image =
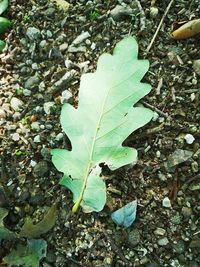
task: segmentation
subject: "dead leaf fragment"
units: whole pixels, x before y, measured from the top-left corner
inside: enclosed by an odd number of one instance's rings
[[[57,211],[56,206],[57,205],[53,205],[48,211],[44,217],[39,223],[35,224],[33,224],[33,222],[31,218],[28,218],[22,228],[19,235],[22,237],[32,238],[36,238],[43,234],[44,234],[50,230],[55,224]]]
[[[172,32],[171,37],[172,35],[172,38],[177,40],[186,39],[192,37],[197,34],[200,33],[200,19],[197,19],[190,21],[186,23],[176,30]]]

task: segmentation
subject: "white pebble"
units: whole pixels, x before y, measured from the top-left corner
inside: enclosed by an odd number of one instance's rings
[[[66,90],[62,92],[61,101],[62,105],[64,102],[68,102],[71,97],[72,97],[72,93],[70,91]]]
[[[73,42],[72,44],[75,45],[77,45],[81,43],[85,40],[91,36],[89,32],[84,32],[82,33],[78,36],[77,37]]]
[[[185,139],[187,144],[192,144],[193,143],[195,139],[193,135],[189,134],[186,134],[184,138]]]
[[[167,197],[165,197],[162,202],[162,206],[168,208],[172,207],[171,206],[171,203],[169,198]]]
[[[55,103],[51,101],[49,102],[44,103],[43,107],[45,112],[47,115],[51,113],[51,109],[55,104]]]
[[[30,162],[30,166],[34,167],[37,163],[36,161],[32,160]]]
[[[57,141],[61,141],[63,138],[63,133],[59,133],[56,137],[55,140]]]
[[[14,133],[13,135],[12,133],[12,140],[15,141],[19,141],[20,137],[18,133]]]
[[[91,50],[95,50],[96,46],[96,45],[93,41],[91,45]]]
[[[18,111],[20,111],[22,108],[24,104],[23,101],[15,97],[13,97],[10,102],[10,104],[13,110]]]
[[[36,143],[40,143],[41,142],[40,137],[40,135],[37,135],[35,136],[33,141]]]

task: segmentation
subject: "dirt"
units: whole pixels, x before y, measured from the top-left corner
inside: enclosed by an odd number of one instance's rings
[[[200,110],[199,105],[200,93],[198,72],[193,69],[193,62],[199,59],[199,35],[185,40],[175,41],[170,35],[174,23],[198,18],[200,10],[199,1],[178,0],[173,3],[148,54],[145,52],[170,1],[151,1],[139,1],[145,14],[145,29],[141,30],[141,14],[135,1],[69,1],[71,7],[68,11],[60,10],[51,2],[45,0],[17,1],[12,0],[5,16],[11,19],[13,23],[12,29],[4,35],[7,45],[4,53],[0,54],[0,105],[1,110],[0,133],[1,172],[0,185],[0,207],[7,210],[8,214],[4,221],[6,227],[15,234],[19,233],[25,221],[30,216],[35,224],[41,220],[51,206],[56,203],[57,209],[56,223],[50,230],[39,237],[47,242],[47,256],[40,261],[40,266],[137,266],[154,267],[158,266],[187,267],[200,267],[199,249],[200,245],[199,217],[200,207],[199,197],[200,183]],[[69,147],[69,142],[66,136],[62,133],[59,118],[61,108],[62,92],[68,90],[70,104],[77,106],[80,77],[83,72],[91,72],[95,70],[98,57],[104,52],[111,52],[117,42],[127,35],[135,35],[139,45],[139,57],[149,59],[150,68],[143,81],[152,85],[151,93],[142,100],[141,104],[152,109],[155,113],[154,119],[144,127],[130,135],[124,144],[137,149],[139,153],[137,165],[122,168],[114,172],[105,169],[103,173],[105,177],[108,190],[106,207],[101,212],[86,214],[80,208],[74,216],[68,216],[73,205],[71,192],[59,185],[59,179],[63,176],[52,165],[49,149]],[[136,199],[138,200],[137,218],[130,228],[125,229],[114,224],[110,216],[111,212]],[[12,241],[4,240],[0,243],[0,260],[20,245],[26,243],[26,238],[20,237]],[[111,16],[112,10],[119,4],[126,4],[132,9],[132,15],[126,14],[116,19]],[[70,44],[83,32],[88,32],[90,36],[79,45],[80,52],[69,52]],[[60,80],[66,72],[70,72],[70,79]],[[33,33],[30,27],[39,30]],[[16,106],[19,100],[22,108]],[[69,67],[69,59],[74,65]],[[46,112],[43,106],[46,102]]]

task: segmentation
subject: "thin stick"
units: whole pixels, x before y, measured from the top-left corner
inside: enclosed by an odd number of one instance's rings
[[[147,107],[148,107],[155,111],[162,116],[166,118],[167,118],[170,116],[159,109],[144,101],[141,101],[141,103]]]
[[[140,12],[140,24],[141,30],[140,28],[141,33],[146,27],[146,23],[145,25],[146,20],[145,13],[141,5],[139,0],[135,0],[136,3]]]
[[[167,14],[170,8],[174,1],[175,0],[171,0],[166,9],[164,15],[163,13],[163,17],[162,17],[155,33],[151,41],[146,50],[146,52],[147,54],[150,50],[155,40],[160,29]]]

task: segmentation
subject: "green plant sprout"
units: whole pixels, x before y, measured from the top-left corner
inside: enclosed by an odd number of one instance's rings
[[[31,20],[30,16],[26,15],[24,15],[23,20],[27,22],[30,22]]]
[[[63,105],[61,113],[61,125],[63,130],[71,141],[72,147],[71,151],[64,149],[54,149],[51,151],[53,163],[58,170],[64,173],[64,175],[59,183],[72,191],[74,204],[71,212],[76,212],[79,206],[82,206],[84,212],[101,211],[106,203],[106,186],[101,176],[101,163],[107,165],[112,171],[126,165],[136,163],[137,159],[137,149],[122,146],[123,141],[134,131],[143,126],[152,119],[153,113],[150,109],[134,106],[138,101],[150,92],[151,86],[145,83],[141,83],[141,79],[148,70],[149,66],[148,60],[138,60],[138,46],[135,38],[129,36],[121,41],[117,44],[112,55],[105,53],[98,60],[96,72],[82,75],[80,84],[78,108],[75,108],[67,102]]]
[[[95,21],[93,20],[97,20],[97,19],[100,15],[98,11],[99,10],[95,10],[91,11],[89,16],[90,18],[90,20]]]

